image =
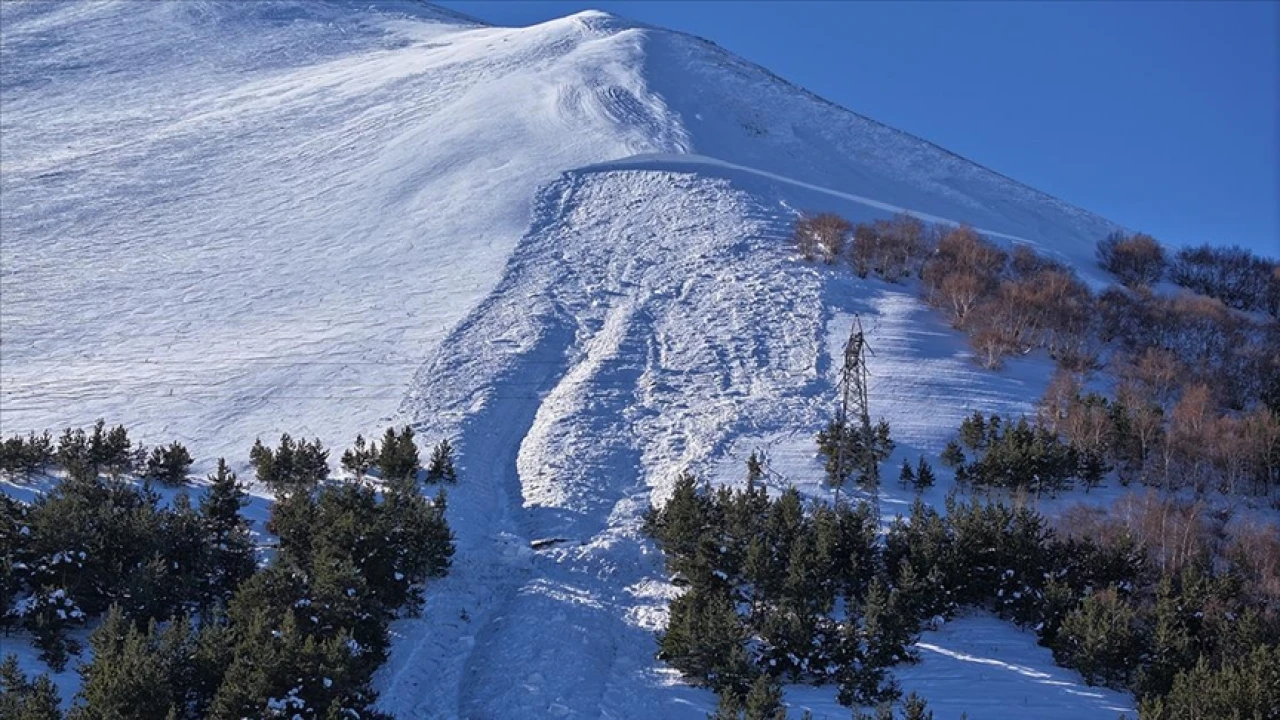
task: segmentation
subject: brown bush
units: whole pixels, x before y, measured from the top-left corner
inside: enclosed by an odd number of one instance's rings
[[[1158,282],[1163,275],[1167,262],[1164,250],[1158,242],[1150,236],[1140,233],[1130,236],[1120,233],[1113,233],[1098,243],[1097,250],[1097,258],[1101,267],[1117,276],[1124,285],[1131,287],[1148,286]]]
[[[1057,261],[1036,253],[1033,249],[1026,245],[1018,244],[1013,249],[1010,259],[1010,266],[1015,276],[1021,278],[1029,277],[1048,270],[1055,270],[1063,272],[1071,272],[1067,266]]]
[[[1247,524],[1233,529],[1225,550],[1225,554],[1237,576],[1243,580],[1245,595],[1251,599],[1255,605],[1260,607],[1280,605],[1280,535],[1272,524]]]
[[[856,275],[861,278],[867,277],[881,251],[880,246],[881,242],[877,230],[870,224],[862,223],[854,226],[849,256],[850,263]]]
[[[1117,389],[1116,398],[1123,408],[1127,432],[1120,449],[1117,466],[1122,482],[1136,480],[1146,483],[1154,470],[1154,461],[1161,456],[1165,435],[1165,422],[1164,411],[1147,388],[1134,382],[1122,380]]]
[[[1219,299],[1232,308],[1247,311],[1265,311],[1275,316],[1278,309],[1274,302],[1280,263],[1258,256],[1241,247],[1216,247],[1206,245],[1180,250],[1177,254],[1170,273],[1173,281],[1200,294]]]
[[[1068,537],[1089,538],[1112,546],[1127,537],[1146,553],[1153,565],[1163,573],[1178,575],[1193,565],[1205,563],[1220,552],[1225,518],[1213,515],[1203,501],[1182,501],[1167,497],[1151,489],[1143,493],[1127,495],[1109,509],[1081,504],[1068,508],[1060,515],[1055,527],[1058,532]]]
[[[954,327],[963,327],[967,316],[979,300],[995,291],[1007,260],[1007,255],[966,225],[948,230],[940,240],[931,258],[924,264],[922,275],[928,294],[928,300],[935,305],[948,309]]]
[[[1127,387],[1131,397],[1140,398],[1143,404],[1153,403],[1166,409],[1170,406],[1177,390],[1186,376],[1187,369],[1174,353],[1157,347],[1147,347],[1135,355],[1120,355],[1113,362],[1115,373],[1120,379],[1122,387]]]
[[[851,223],[843,218],[832,213],[822,213],[815,215],[804,215],[797,220],[792,236],[804,259],[812,261],[820,259],[827,264],[832,264],[843,252],[847,237],[852,229]]]

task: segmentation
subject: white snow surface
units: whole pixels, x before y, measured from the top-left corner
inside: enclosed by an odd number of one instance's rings
[[[799,263],[786,241],[798,209],[834,210],[858,221],[905,210],[937,222],[969,222],[1003,243],[1026,243],[1075,265],[1092,281],[1092,244],[1116,226],[933,146],[824,101],[702,40],[591,11],[527,28],[493,28],[417,2],[118,2],[2,2],[0,19],[0,433],[124,422],[145,442],[183,440],[205,464],[223,454],[241,468],[255,436],[316,435],[337,449],[392,422],[412,422],[426,441],[450,436],[460,450],[462,483],[448,497],[459,549],[452,574],[429,588],[423,617],[396,623],[391,659],[377,678],[384,708],[402,718],[505,717],[702,718],[714,705],[710,693],[687,686],[653,658],[671,588],[655,548],[640,535],[640,515],[684,469],[733,483],[748,451],[766,448],[777,477],[818,495],[811,434],[830,417],[840,350],[856,312],[870,331],[873,413],[890,419],[901,457],[936,452],[969,410],[1028,412],[1050,372],[1043,360],[1017,360],[1002,374],[979,370],[959,337],[917,300],[913,287],[858,280],[845,270]],[[985,720],[1028,717],[1022,698],[1057,717],[1113,719],[1127,698],[1083,688],[1017,629],[978,620],[946,626],[903,680],[938,706]],[[837,717],[833,691],[793,688],[796,697]],[[530,539],[567,538],[533,552]],[[887,490],[882,504],[906,503]]]

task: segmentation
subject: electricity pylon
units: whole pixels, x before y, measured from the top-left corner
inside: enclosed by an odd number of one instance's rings
[[[837,503],[840,488],[853,470],[859,470],[864,488],[871,494],[873,507],[878,523],[880,514],[878,497],[879,471],[875,455],[874,438],[870,420],[868,397],[868,377],[866,356],[871,353],[859,316],[855,315],[849,338],[846,344],[840,382],[841,402],[837,414],[837,423],[840,434],[837,453],[835,478]],[[859,451],[855,457],[849,457],[848,440],[851,432],[859,433]],[[851,429],[850,424],[855,424],[856,430]]]

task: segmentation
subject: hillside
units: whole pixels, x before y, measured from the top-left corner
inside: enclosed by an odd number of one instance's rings
[[[1029,244],[1095,278],[1093,243],[1116,226],[930,144],[828,103],[700,39],[590,12],[526,28],[492,28],[419,3],[198,2],[155,3],[0,4],[0,129],[1,435],[88,423],[98,417],[131,425],[144,442],[180,438],[205,462],[224,454],[242,468],[252,440],[291,431],[340,447],[393,421],[412,421],[422,437],[455,439],[466,481],[449,496],[460,551],[452,574],[432,588],[422,619],[402,621],[381,684],[384,707],[402,717],[704,717],[712,695],[682,686],[654,660],[653,636],[672,592],[653,547],[639,533],[640,514],[684,468],[730,480],[752,448],[767,448],[782,476],[818,494],[811,436],[829,417],[841,350],[854,312],[870,327],[873,412],[891,420],[901,456],[937,451],[969,408],[1019,414],[1041,394],[1050,366],[1022,360],[1000,374],[979,370],[962,340],[907,289],[796,261],[786,239],[798,209],[834,210],[857,221],[906,210],[932,221],[970,223],[1000,242]],[[940,651],[902,677],[938,707],[986,718],[1037,716],[1113,718],[1130,701],[1115,693],[1084,688],[1029,637],[977,620],[981,658],[959,622],[932,642]],[[978,696],[964,685],[993,666],[1003,671],[999,693]],[[535,553],[528,542],[548,536],[565,540]],[[810,704],[836,713],[829,692]]]

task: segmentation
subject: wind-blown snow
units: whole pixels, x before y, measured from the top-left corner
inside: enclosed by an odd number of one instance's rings
[[[910,287],[853,279],[848,272],[798,262],[786,245],[789,224],[799,209],[832,209],[858,221],[902,210],[939,222],[969,222],[1004,242],[1026,243],[1082,266],[1111,224],[928,144],[827,103],[701,40],[589,12],[519,30],[485,26],[407,1],[386,5],[344,2],[0,3],[0,240],[0,433],[125,421],[147,442],[183,439],[200,456],[243,459],[255,436],[315,434],[336,447],[393,421],[412,421],[427,440],[450,435],[459,445],[463,482],[450,493],[450,517],[460,544],[454,571],[430,589],[423,618],[397,622],[391,659],[378,678],[384,706],[399,717],[703,717],[711,694],[685,686],[652,658],[672,589],[639,526],[642,511],[685,469],[733,482],[751,448],[769,448],[774,471],[814,493],[812,433],[829,418],[839,353],[855,312],[870,330],[873,413],[889,418],[902,455],[936,451],[968,409],[1026,412],[1044,384],[1048,365],[1020,360],[1002,375],[978,370],[959,337],[917,301]],[[1067,678],[1013,630],[990,636],[992,660]],[[919,690],[959,709],[973,689],[927,677],[953,671],[957,655],[925,653]],[[1062,717],[1114,717],[1115,696],[1062,693]],[[999,691],[1044,698],[1037,676],[1018,675]],[[974,717],[1023,717],[1016,706],[980,702]],[[538,538],[563,538],[535,551]]]

